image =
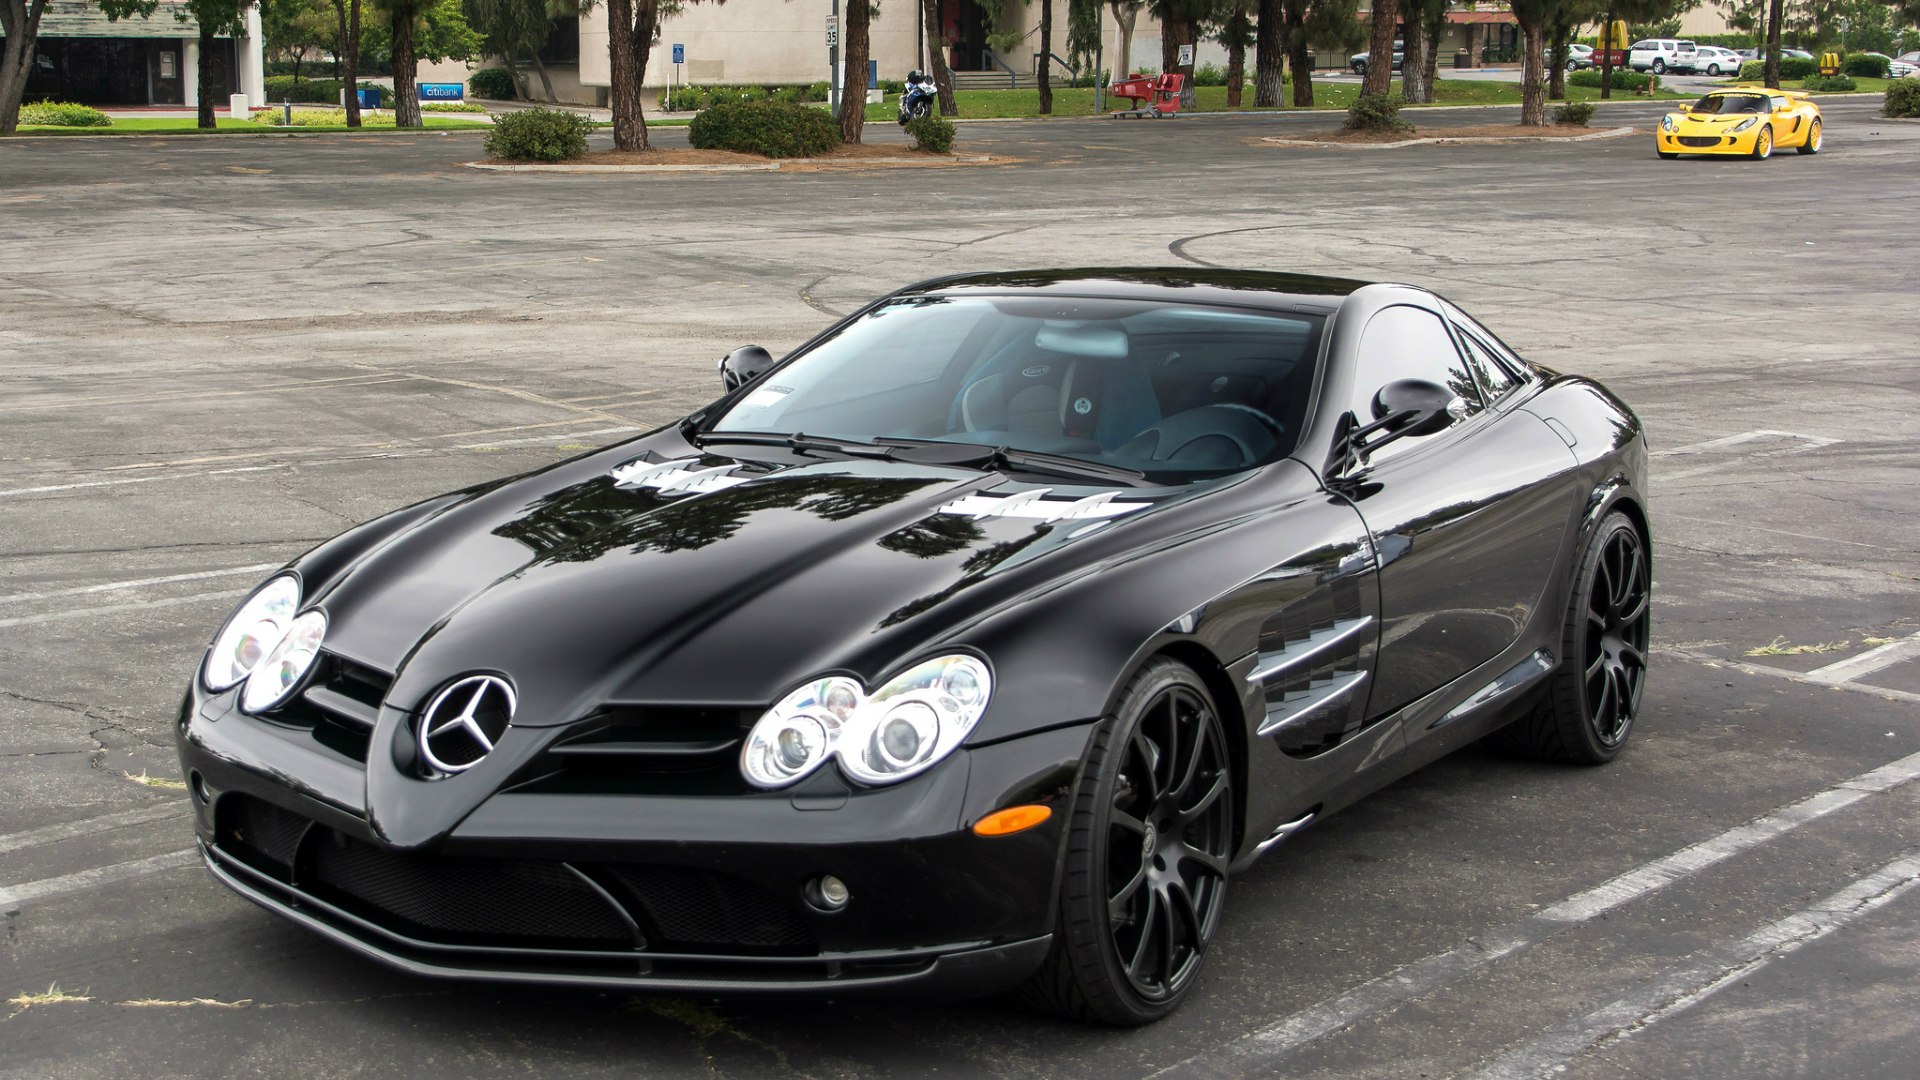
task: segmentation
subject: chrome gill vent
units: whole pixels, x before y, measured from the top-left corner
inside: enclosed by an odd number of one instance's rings
[[[1045,522],[1114,518],[1147,508],[1153,503],[1142,501],[1117,501],[1118,491],[1108,491],[1078,499],[1049,498],[1052,488],[1040,488],[1012,495],[972,494],[942,506],[938,513],[978,518],[995,517],[1027,518]]]
[[[698,458],[684,458],[655,463],[635,460],[616,467],[609,472],[619,488],[647,488],[667,494],[708,493],[747,482],[752,477],[732,475],[742,465],[733,463],[707,468],[698,468]]]

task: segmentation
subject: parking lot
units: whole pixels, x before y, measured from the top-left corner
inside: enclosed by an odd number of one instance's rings
[[[1650,136],[1566,145],[1427,146],[1393,151],[1280,149],[1259,138],[1338,122],[1328,115],[964,125],[959,148],[1011,162],[965,168],[784,173],[537,176],[473,172],[479,137],[5,140],[0,159],[0,1003],[0,1076],[490,1075],[1109,1077],[1875,1077],[1910,1074],[1920,1031],[1920,481],[1920,248],[1920,124],[1878,120],[1875,103],[1827,100],[1827,151],[1768,160],[1655,160]],[[1187,1009],[1149,1029],[1098,1031],[1032,1015],[1007,1002],[690,999],[429,982],[358,959],[230,895],[199,867],[169,723],[209,636],[248,587],[315,542],[400,504],[556,460],[672,420],[718,393],[715,358],[749,341],[782,352],[879,292],[941,273],[1018,267],[1183,264],[1297,271],[1416,283],[1451,297],[1539,364],[1598,376],[1639,410],[1654,445],[1655,657],[1634,745],[1607,768],[1548,767],[1465,750],[1285,843],[1237,881],[1208,971]],[[1655,107],[1623,103],[1599,118],[1651,130]]]

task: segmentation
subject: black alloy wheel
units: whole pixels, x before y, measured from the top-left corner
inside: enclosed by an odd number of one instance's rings
[[[1568,602],[1559,663],[1535,709],[1488,737],[1490,747],[1524,756],[1591,764],[1610,762],[1628,742],[1646,681],[1650,635],[1651,563],[1646,541],[1631,519],[1617,511],[1605,517],[1585,548]]]
[[[1120,1025],[1143,1025],[1173,1012],[1194,985],[1222,917],[1233,845],[1233,772],[1223,726],[1204,683],[1186,666],[1162,657],[1147,664],[1130,682],[1113,717],[1103,722],[1093,737],[1069,824],[1066,873],[1053,948],[1044,966],[1020,992],[1029,1002],[1077,1019]]]

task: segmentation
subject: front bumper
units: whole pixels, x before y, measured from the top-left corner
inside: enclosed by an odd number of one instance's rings
[[[1694,131],[1683,129],[1676,132],[1656,131],[1657,145],[1660,152],[1680,154],[1725,155],[1750,156],[1754,151],[1761,127],[1757,126],[1737,134],[1729,134],[1723,131]]]
[[[409,788],[365,779],[393,763],[373,748],[360,760],[335,737],[233,712],[225,696],[194,691],[184,705],[176,743],[194,797],[200,850],[216,879],[261,906],[361,954],[407,971],[450,978],[566,984],[681,993],[914,991],[962,997],[1014,986],[1038,967],[1050,944],[1067,803],[1091,724],[1076,725],[963,751],[933,770],[892,788],[862,789],[841,783],[829,768],[793,790],[745,795],[692,795],[648,790],[628,777],[627,791],[577,790],[540,782],[489,788],[441,834],[420,843],[394,843],[382,819],[405,817],[380,801]],[[979,838],[967,826],[995,809],[1021,803],[1051,803],[1059,809],[1048,823],[1011,836]],[[827,872],[847,882],[852,900],[836,912],[808,901],[810,883]],[[366,745],[380,748],[404,718],[383,714]],[[535,743],[563,737],[561,729],[527,733]],[[427,786],[444,796],[464,775]]]

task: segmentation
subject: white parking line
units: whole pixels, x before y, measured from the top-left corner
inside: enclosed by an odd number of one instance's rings
[[[0,604],[10,604],[68,596],[135,588],[151,585],[200,580],[252,573],[259,573],[279,568],[280,563],[262,563],[229,568],[137,579],[127,579],[87,586],[74,587],[31,594],[0,596]]]
[[[18,911],[22,904],[55,898],[193,864],[199,857],[196,849],[183,849],[154,856],[13,886],[0,886],[0,915],[9,915]]]
[[[1906,638],[1876,647],[1860,654],[1819,668],[1806,675],[1808,682],[1842,684],[1916,657],[1920,657],[1920,632]]]
[[[1664,649],[1663,654],[1699,663],[1711,667],[1716,667],[1850,692],[1865,694],[1889,700],[1920,704],[1920,693],[1911,692],[1847,680],[1836,681],[1815,679],[1812,673],[1804,673],[1720,657],[1685,649]]]
[[[88,819],[43,827],[0,836],[0,854],[97,834],[142,824],[184,817],[189,812],[183,801],[103,815]]]
[[[1842,441],[1836,438],[1802,434],[1777,430],[1764,429],[1750,431],[1715,439],[1652,452],[1649,456],[1656,457],[1688,455],[1713,452],[1765,439],[1780,439],[1799,440],[1807,445],[1794,448],[1794,452],[1833,445]]]
[[[1920,752],[1847,779],[1828,789],[1568,897],[1555,904],[1454,947],[1403,966],[1242,1037],[1239,1041],[1195,1056],[1151,1074],[1155,1077],[1219,1077],[1271,1072],[1282,1058],[1308,1043],[1453,982],[1478,969],[1539,942],[1567,927],[1592,919],[1627,902],[1648,896],[1723,860],[1878,793],[1891,791],[1920,777]]]
[[[106,615],[216,600],[234,601],[236,597],[232,590],[222,591],[87,608],[73,609],[0,619],[0,628]]]
[[[1685,1009],[1772,962],[1822,938],[1903,895],[1920,882],[1920,860],[1909,856],[1891,863],[1817,903],[1766,926],[1737,942],[1711,949],[1699,960],[1657,979],[1643,988],[1556,1028],[1538,1040],[1500,1057],[1474,1075],[1474,1080],[1517,1080],[1554,1075],[1564,1070],[1571,1059],[1594,1046],[1634,1033]]]

